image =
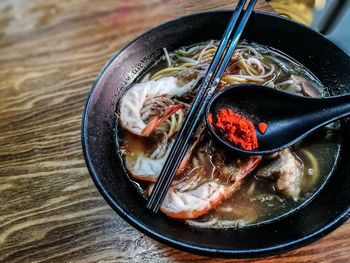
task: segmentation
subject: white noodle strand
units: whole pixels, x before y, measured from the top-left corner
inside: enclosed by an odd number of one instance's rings
[[[169,56],[168,52],[166,48],[163,48],[163,49],[167,63],[168,67],[171,67],[171,63],[172,65],[171,60]]]
[[[232,77],[243,78],[248,80],[259,81],[264,81],[264,77],[265,78],[273,74],[275,69],[274,65],[271,65],[271,69],[267,74],[261,75],[241,75],[243,74],[237,75],[225,75],[228,77]]]
[[[214,225],[217,223],[217,219],[213,218],[209,220],[204,222],[200,222],[192,220],[187,220],[188,223],[193,226],[202,227],[204,228],[213,226]]]
[[[191,58],[190,58],[179,56],[178,58],[183,61],[195,64],[198,64],[198,61]]]
[[[209,48],[210,48],[213,43],[213,40],[211,40],[207,46],[206,46],[202,49],[198,58],[197,61],[200,62],[205,51]]]
[[[277,84],[275,85],[278,87],[280,87],[284,85],[289,85],[293,84],[293,80],[289,80],[291,79],[284,81]]]
[[[257,59],[253,57],[251,57],[247,59],[247,63],[251,66],[253,65],[257,65],[257,66],[263,76],[265,73],[265,69],[261,62]]]

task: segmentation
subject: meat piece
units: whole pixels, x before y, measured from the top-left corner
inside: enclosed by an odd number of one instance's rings
[[[284,149],[280,154],[278,158],[274,160],[262,167],[257,171],[256,176],[262,178],[277,179],[276,184],[277,190],[287,197],[292,198],[296,201],[299,198],[300,188],[303,176],[303,163],[292,153],[290,149]]]
[[[269,160],[271,161],[276,159],[280,156],[281,152],[280,150],[280,152],[276,152],[265,156],[264,157],[265,160]]]
[[[315,97],[321,97],[321,93],[314,87],[304,78],[300,76],[295,75],[291,75],[291,78],[290,78],[293,82],[292,86],[290,87],[296,91],[293,93],[299,93],[301,92],[304,96]]]

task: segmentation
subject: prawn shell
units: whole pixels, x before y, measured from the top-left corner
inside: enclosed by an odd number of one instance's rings
[[[126,159],[125,165],[127,169],[132,176],[134,178],[139,180],[151,182],[155,182],[157,179],[159,175],[167,157],[169,154],[173,144],[173,141],[169,143],[168,148],[165,154],[162,158],[158,159],[152,159],[142,154],[139,155],[134,163],[129,161]]]
[[[229,198],[235,191],[239,189],[242,183],[242,181],[238,181],[231,187],[224,187],[224,189],[220,188],[217,195],[216,195],[212,198],[206,201],[206,204],[200,209],[191,209],[185,210],[178,212],[171,212],[167,211],[163,206],[159,209],[168,216],[173,218],[182,219],[194,219],[199,217],[207,213],[211,210],[215,208],[223,201]],[[176,190],[170,189],[170,191],[174,191]]]
[[[211,210],[215,208],[223,201],[229,198],[234,192],[238,190],[246,177],[251,172],[257,167],[261,160],[261,156],[255,156],[250,158],[245,165],[241,167],[239,172],[235,175],[236,181],[231,184],[232,185],[222,184],[213,180],[207,182],[197,188],[193,191],[185,192],[183,193],[175,190],[174,185],[170,187],[160,208],[160,210],[168,216],[173,218],[182,219],[192,219],[197,218],[207,213]],[[215,192],[208,197],[207,196],[203,198],[198,197],[194,194],[196,190],[206,186],[210,187],[216,184],[217,188]],[[183,209],[189,199],[196,200],[194,207],[188,208]],[[154,185],[151,185],[148,190],[148,194],[150,195]],[[177,198],[182,203],[172,203],[172,199],[176,201]],[[207,188],[208,192],[211,189]],[[178,211],[174,210],[178,209]]]
[[[154,175],[150,175],[150,173],[140,174],[135,174],[135,173],[132,166],[131,168],[130,166],[126,161],[126,168],[133,178],[139,180],[149,182],[156,182],[159,176],[160,170],[157,170],[155,173],[151,173]],[[178,169],[176,174],[182,173],[181,172],[182,170],[189,160],[189,158],[185,158],[181,163],[179,169]],[[168,152],[165,156],[166,157],[168,156]],[[171,143],[170,148],[172,145]],[[163,156],[161,159],[164,158]]]
[[[147,99],[152,98],[164,96],[170,98],[176,96],[181,96],[189,91],[193,87],[194,81],[189,82],[183,86],[179,86],[175,77],[165,77],[157,80],[153,80],[135,84],[128,89],[120,99],[120,108],[119,106],[120,114],[120,122],[123,128],[136,135],[143,136],[142,132],[146,125],[141,118],[141,110],[144,104]]]

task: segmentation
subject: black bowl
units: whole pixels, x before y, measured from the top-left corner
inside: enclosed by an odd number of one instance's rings
[[[214,11],[186,16],[163,24],[145,33],[120,50],[105,66],[94,84],[85,108],[82,126],[82,141],[84,154],[89,171],[98,189],[114,210],[129,223],[147,235],[170,246],[201,255],[220,257],[252,257],[276,254],[302,246],[320,238],[333,230],[349,217],[350,157],[350,121],[344,121],[342,128],[344,137],[338,162],[328,183],[308,205],[297,211],[270,223],[241,229],[199,229],[191,227],[178,220],[171,219],[161,213],[155,215],[145,208],[145,199],[136,193],[123,168],[122,160],[116,154],[114,135],[115,112],[118,100],[125,89],[142,75],[149,66],[161,57],[163,46],[171,51],[180,47],[212,39],[220,39],[233,11]],[[343,51],[321,35],[302,25],[277,16],[260,13],[253,13],[242,38],[275,48],[289,55],[304,65],[319,78],[324,85],[332,87],[331,94],[350,93],[350,57]]]

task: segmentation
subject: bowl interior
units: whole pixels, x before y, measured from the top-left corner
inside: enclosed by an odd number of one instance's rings
[[[82,129],[82,140],[85,159],[93,180],[104,197],[115,211],[131,224],[146,234],[164,243],[190,252],[204,255],[226,257],[246,257],[267,255],[295,248],[321,237],[349,218],[349,198],[348,190],[350,185],[350,154],[348,154],[350,145],[350,122],[345,120],[342,126],[344,138],[338,163],[328,183],[308,205],[299,211],[272,223],[250,228],[218,230],[193,228],[180,221],[169,218],[161,213],[154,215],[145,208],[145,201],[141,195],[135,194],[135,188],[127,178],[121,161],[116,154],[114,135],[115,114],[117,102],[124,90],[161,56],[163,46],[171,51],[184,46],[213,39],[220,39],[232,13],[231,11],[218,11],[191,15],[165,23],[145,33],[126,46],[109,61],[96,80],[86,106]],[[260,43],[277,49],[292,57],[308,68],[324,85],[329,87],[334,95],[350,92],[350,57],[324,37],[301,25],[276,16],[259,13],[253,13],[242,38]]]

